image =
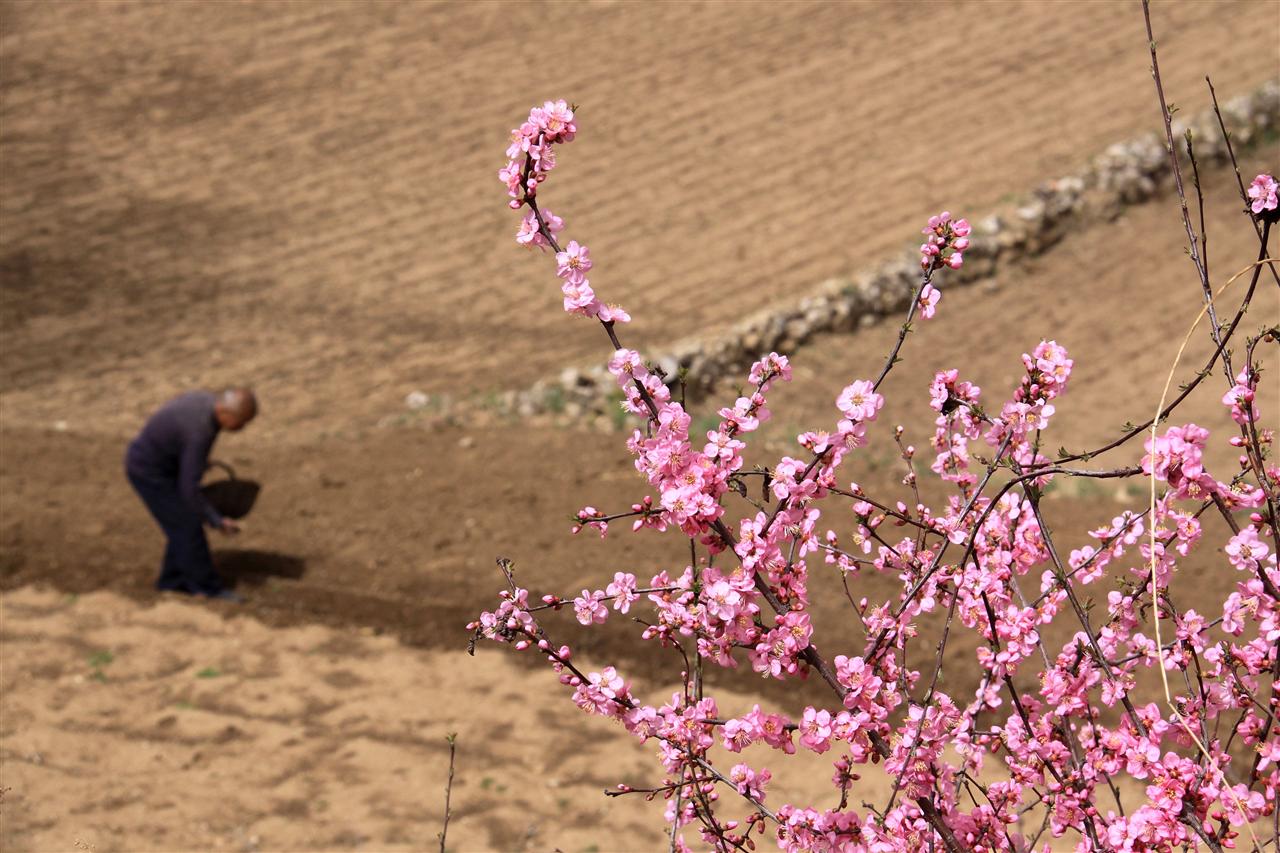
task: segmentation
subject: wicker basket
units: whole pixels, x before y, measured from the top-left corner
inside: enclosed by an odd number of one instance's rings
[[[254,481],[237,478],[233,469],[228,464],[212,460],[207,467],[221,469],[227,474],[226,478],[213,481],[202,486],[201,490],[204,496],[217,512],[227,518],[240,519],[248,515],[254,505],[261,490],[260,484]]]

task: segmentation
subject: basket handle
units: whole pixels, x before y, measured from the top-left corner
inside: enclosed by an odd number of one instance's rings
[[[209,460],[206,465],[206,470],[214,468],[221,468],[227,475],[229,480],[235,480],[237,479],[233,468],[227,463],[216,460]]]

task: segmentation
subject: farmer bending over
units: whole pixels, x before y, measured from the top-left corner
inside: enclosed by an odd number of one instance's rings
[[[215,573],[203,523],[230,535],[241,529],[237,521],[221,516],[201,493],[200,484],[212,446],[220,430],[239,431],[257,414],[257,400],[249,388],[228,388],[220,392],[192,391],[174,398],[155,412],[128,447],[124,463],[129,481],[167,537],[167,544],[156,588],[231,600],[239,600]]]

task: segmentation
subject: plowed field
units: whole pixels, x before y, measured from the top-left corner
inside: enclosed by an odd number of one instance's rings
[[[600,331],[564,317],[549,260],[521,253],[497,177],[508,130],[536,100],[563,96],[580,104],[581,138],[564,151],[544,197],[597,259],[592,284],[635,314],[626,342],[643,349],[725,326],[744,311],[796,299],[824,278],[866,266],[912,242],[924,217],[944,207],[975,216],[1157,123],[1140,8],[1103,3],[723,4],[4,3],[0,9],[0,616],[0,848],[7,850],[431,850],[443,811],[444,732],[461,731],[451,850],[647,850],[663,846],[660,805],[599,797],[606,784],[655,782],[648,752],[574,711],[545,671],[492,649],[467,659],[465,623],[496,599],[495,557],[510,556],[531,587],[566,594],[603,585],[618,569],[644,574],[686,564],[688,545],[652,535],[571,538],[568,517],[583,504],[622,509],[643,494],[618,435],[539,425],[397,422],[410,390],[465,396],[512,388],[607,354]],[[1047,440],[1079,450],[1114,438],[1124,420],[1143,421],[1200,300],[1174,198],[1168,197],[1066,239],[1031,265],[944,295],[937,320],[917,325],[891,382],[877,442],[848,463],[847,476],[887,495],[904,493],[888,430],[901,421],[918,447],[928,443],[927,384],[935,368],[958,367],[998,402],[1017,384],[1020,354],[1048,335],[1071,349],[1077,370]],[[263,416],[214,451],[265,488],[241,538],[214,542],[219,569],[249,598],[238,608],[157,596],[151,589],[162,541],[120,472],[124,445],[149,411],[178,390],[234,382],[256,385]],[[1205,107],[1204,73],[1227,98],[1278,74],[1274,5],[1169,3],[1154,8],[1167,91],[1188,113]],[[796,381],[778,390],[751,463],[794,452],[797,431],[831,424],[833,398],[850,379],[873,375],[898,330],[891,322],[817,340],[795,355]],[[1206,174],[1211,265],[1219,283],[1258,251],[1227,172]],[[673,682],[624,623],[586,635],[566,616],[562,633],[592,665],[615,663],[655,698]],[[1121,489],[1063,486],[1050,521],[1069,541],[1138,500]],[[765,700],[791,711],[824,695],[812,685],[783,689],[741,673],[715,676],[733,713]],[[1178,596],[1217,596],[1225,579],[1209,548],[1178,578]],[[837,581],[815,578],[814,619],[838,636],[847,614]],[[1220,373],[1186,403],[1186,420],[1222,424]],[[779,802],[809,797],[830,771],[823,762],[778,782]],[[1264,278],[1249,332],[1280,313],[1276,284]],[[1245,171],[1280,166],[1273,138],[1244,153]],[[1210,352],[1203,329],[1188,349],[1180,382],[1198,370]],[[885,595],[891,579],[864,577],[861,595]],[[974,673],[956,670],[948,686],[963,694]],[[1215,445],[1210,462],[1231,466],[1232,451]]]

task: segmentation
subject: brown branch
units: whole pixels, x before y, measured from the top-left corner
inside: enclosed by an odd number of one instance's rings
[[[450,808],[451,792],[453,782],[457,732],[446,735],[450,750],[449,766],[446,790],[445,810],[442,830],[439,834],[440,853],[445,853],[447,830],[451,814]]]

